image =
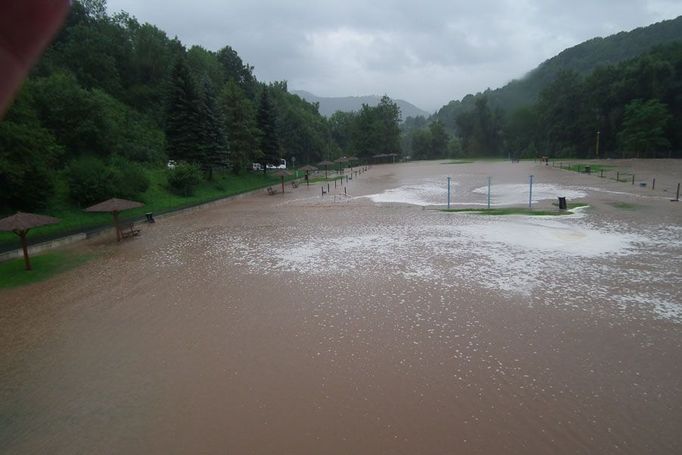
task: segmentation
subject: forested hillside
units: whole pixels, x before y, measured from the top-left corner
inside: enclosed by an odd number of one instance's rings
[[[588,75],[598,67],[616,64],[639,56],[649,51],[654,47],[682,41],[682,16],[673,20],[669,20],[602,38],[594,38],[565,50],[544,62],[520,79],[512,81],[503,87],[483,92],[488,98],[491,107],[510,111],[533,104],[537,101],[541,92],[563,71],[573,71],[583,76]],[[466,98],[452,101],[438,111],[438,118],[446,124],[452,124],[459,114],[473,108],[473,100]]]
[[[598,38],[567,50],[542,65],[522,81],[512,83],[502,89],[466,96],[460,101],[451,102],[430,119],[412,119],[404,125],[403,147],[415,158],[429,158],[437,156],[519,156],[532,157],[538,154],[559,157],[651,157],[682,156],[682,17],[626,33],[621,33],[605,39]],[[633,54],[639,55],[628,60],[622,59]],[[652,47],[650,43],[668,43]],[[446,132],[446,140],[442,139],[442,130]],[[439,147],[433,146],[434,136]]]
[[[358,112],[337,112],[327,119],[319,113],[319,106],[288,92],[287,82],[258,82],[253,69],[228,45],[216,51],[186,45],[151,24],[141,23],[126,13],[108,15],[105,0],[76,0],[64,27],[35,69],[0,124],[0,215],[14,211],[67,212],[110,197],[136,198],[149,204],[166,194],[190,198],[195,188],[221,178],[211,188],[211,197],[220,197],[228,179],[237,183],[255,163],[277,163],[282,157],[301,166],[350,154],[367,160],[376,154],[397,153],[417,159],[490,156],[621,157],[682,156],[682,18],[602,39],[595,39],[567,50],[540,66],[523,81],[451,102],[431,118],[409,117],[400,125],[400,107],[386,96],[375,106],[363,105]],[[174,169],[166,169],[168,159],[179,163]]]
[[[353,153],[365,158],[392,144],[399,148],[397,107],[390,99],[383,99],[378,107],[363,107],[362,112],[331,121],[319,114],[318,107],[288,92],[286,82],[262,83],[254,76],[254,68],[244,61],[230,45],[213,52],[198,46],[188,47],[151,24],[141,23],[124,12],[109,16],[105,0],[82,0],[74,2],[65,26],[39,62],[0,125],[0,214],[16,210],[35,211],[70,205],[76,208],[114,196],[143,199],[151,184],[161,185],[161,190],[189,196],[194,186],[213,179],[216,174],[243,175],[254,161],[264,165],[295,157],[299,166]],[[165,170],[168,159],[178,162],[175,169]]]

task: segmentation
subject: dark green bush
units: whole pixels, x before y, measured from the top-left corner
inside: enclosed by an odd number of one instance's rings
[[[0,126],[0,213],[7,213],[18,210],[27,211],[36,211],[45,207],[53,191],[53,181],[51,170],[54,166],[61,149],[55,142],[53,137],[45,130],[41,128],[27,125],[22,125],[9,121],[1,121]]]
[[[111,170],[114,177],[113,181],[115,186],[114,193],[116,197],[131,199],[143,193],[148,189],[150,182],[143,166],[138,163],[132,162],[124,158],[115,155],[110,161]]]
[[[115,195],[115,176],[111,169],[100,159],[93,157],[83,157],[75,160],[70,163],[66,171],[67,180],[71,199],[83,206],[91,205],[105,200]]]
[[[199,167],[195,165],[184,163],[180,163],[173,169],[168,170],[167,178],[170,191],[176,194],[184,196],[188,196],[192,195],[195,188],[202,180],[202,173]]]

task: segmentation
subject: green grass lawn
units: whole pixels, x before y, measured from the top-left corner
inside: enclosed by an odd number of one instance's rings
[[[585,173],[585,169],[588,165],[590,168],[590,174],[599,174],[602,170],[606,173],[612,170],[615,167],[612,165],[606,165],[590,163],[589,164],[581,163],[561,163],[561,162],[557,166],[558,168],[560,164],[564,170],[569,170],[574,172]]]
[[[339,175],[330,175],[326,178],[323,176],[318,176],[311,176],[309,181],[311,184],[315,183],[326,182],[332,182],[336,180],[340,180],[344,178],[343,176]],[[303,182],[304,184],[304,179]]]
[[[154,169],[147,172],[150,179],[150,185],[146,192],[135,199],[146,204],[143,207],[126,211],[121,214],[121,219],[131,219],[141,217],[148,212],[158,214],[215,200],[270,186],[275,186],[281,182],[281,178],[259,173],[245,173],[237,176],[230,173],[215,173],[213,181],[203,181],[196,189],[192,196],[184,197],[168,192],[166,188],[166,173],[164,169]],[[58,224],[32,229],[28,235],[29,245],[47,240],[112,224],[112,216],[107,213],[87,213],[69,201],[67,184],[59,179],[55,186],[55,194],[44,214],[56,217],[62,220]],[[18,238],[14,233],[0,232],[0,250],[19,248]],[[285,182],[296,178],[293,175],[285,178]]]
[[[517,215],[538,216],[555,216],[570,215],[574,213],[570,210],[563,211],[555,210],[545,210],[522,208],[493,208],[489,209],[485,208],[463,208],[461,209],[440,209],[440,211],[454,213],[468,213],[491,216]],[[585,204],[573,207],[574,208],[586,206],[584,205]]]
[[[583,207],[589,207],[589,205],[583,202],[567,202],[567,209],[570,210]],[[552,202],[552,205],[558,208],[558,202]]]
[[[83,264],[94,257],[91,255],[77,254],[69,252],[54,251],[32,257],[31,258],[32,271],[26,271],[24,267],[24,261],[23,257],[0,263],[0,289],[16,287],[38,282],[43,281],[55,275],[75,268]]]

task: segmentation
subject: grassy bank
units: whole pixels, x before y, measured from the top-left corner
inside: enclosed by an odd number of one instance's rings
[[[131,219],[141,217],[149,211],[157,214],[188,207],[242,193],[279,184],[282,178],[258,173],[248,173],[237,176],[230,173],[216,173],[212,181],[204,181],[197,187],[192,196],[185,197],[170,193],[167,189],[166,173],[164,169],[147,170],[150,181],[149,189],[135,199],[144,203],[144,207],[123,212],[122,219]],[[55,186],[55,193],[48,206],[42,213],[59,218],[61,222],[57,224],[34,229],[29,232],[28,237],[30,244],[110,225],[112,220],[111,215],[106,213],[87,213],[70,201],[68,195],[68,189],[64,181],[58,180]],[[0,232],[0,251],[19,248],[18,237],[12,233]],[[294,179],[293,175],[285,180]]]
[[[601,171],[608,172],[615,167],[612,165],[608,165],[589,163],[588,164],[582,163],[566,163],[560,162],[558,167],[562,169],[580,173],[585,173],[586,166],[590,168],[590,174],[600,174]]]
[[[60,252],[50,252],[30,258],[33,270],[29,271],[25,270],[23,257],[0,263],[0,289],[16,287],[38,282],[43,281],[55,275],[75,268],[83,264],[94,257],[90,255],[76,254],[68,252],[58,251]]]

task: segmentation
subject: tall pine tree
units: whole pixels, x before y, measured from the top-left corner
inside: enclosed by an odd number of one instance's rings
[[[228,164],[228,155],[227,142],[224,135],[222,114],[216,102],[215,92],[209,79],[206,76],[203,81],[201,94],[199,98],[198,108],[199,116],[199,142],[197,145],[203,156],[202,168],[207,172],[209,180],[211,179],[214,167],[226,167]]]
[[[206,162],[205,148],[197,146],[201,143],[201,118],[199,106],[199,98],[196,87],[184,59],[179,58],[172,71],[166,116],[167,151],[170,159],[201,165]]]
[[[256,127],[255,110],[253,105],[234,80],[230,79],[225,85],[221,94],[220,103],[224,116],[224,123],[227,134],[229,147],[229,157],[233,172],[237,174],[252,162],[258,162],[262,156],[259,147],[259,133]]]
[[[276,122],[276,113],[267,87],[264,87],[260,99],[257,115],[257,125],[261,133],[260,140],[260,149],[262,153],[261,161],[265,172],[267,164],[275,165],[279,164],[280,152],[279,139],[277,135]]]

